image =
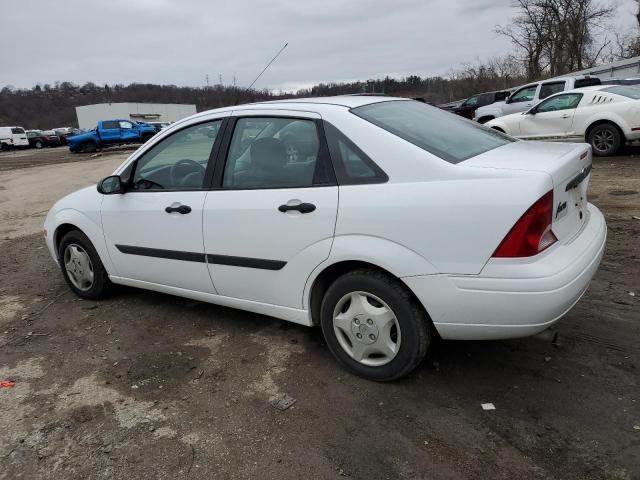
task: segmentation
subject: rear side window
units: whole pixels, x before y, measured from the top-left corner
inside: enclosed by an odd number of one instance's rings
[[[328,122],[324,122],[324,129],[337,178],[340,185],[383,183],[388,180],[388,176],[358,147],[354,143],[335,127]]]
[[[314,120],[282,117],[240,117],[236,122],[227,156],[222,187],[229,189],[286,188],[302,188],[328,184],[327,157],[326,147],[322,148],[318,128]]]
[[[385,101],[354,108],[351,112],[389,132],[433,154],[450,163],[455,164],[478,155],[516,141],[498,132],[435,107],[412,101],[397,100],[395,101]]]
[[[17,127],[12,127],[11,130],[12,134],[24,134],[25,132],[23,128]]]
[[[595,77],[591,77],[589,78],[584,78],[575,80],[574,88],[580,88],[590,86],[594,86],[601,85],[602,83],[600,79]]]
[[[565,87],[565,81],[559,82],[551,82],[542,84],[540,91],[539,99],[543,99],[549,97],[550,95],[564,91]]]

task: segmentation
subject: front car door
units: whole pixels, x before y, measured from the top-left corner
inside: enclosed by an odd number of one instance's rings
[[[525,86],[513,93],[503,107],[505,115],[519,112],[527,110],[532,106],[539,86],[537,83],[533,85]]]
[[[120,131],[120,141],[127,142],[135,142],[139,140],[139,136],[138,131],[134,128],[134,124],[130,121],[122,120],[119,121]]]
[[[110,120],[108,121],[103,121],[99,128],[99,132],[100,138],[103,143],[115,143],[119,141],[120,137],[120,122],[117,120]]]
[[[572,129],[573,117],[583,94],[579,93],[567,93],[554,96],[543,101],[535,107],[532,111],[525,114],[520,121],[520,138],[530,139],[553,140],[564,140],[570,133]]]
[[[147,149],[121,173],[128,187],[126,193],[119,195],[105,195],[102,205],[102,221],[106,244],[119,277],[200,292],[215,293],[207,268],[202,236],[202,211],[216,153],[219,147],[225,122],[224,118],[216,118],[184,127],[163,138]]]
[[[256,110],[234,112],[227,131],[225,146],[220,155],[214,178],[214,185],[205,202],[203,217],[204,244],[211,275],[219,295],[279,306],[301,309],[305,283],[312,270],[329,256],[335,227],[338,202],[338,191],[319,115],[309,112]]]

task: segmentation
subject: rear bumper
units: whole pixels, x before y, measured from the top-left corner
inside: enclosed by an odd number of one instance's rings
[[[539,255],[526,259],[491,259],[479,275],[467,276],[439,275],[408,277],[402,279],[424,305],[441,337],[445,339],[473,340],[514,338],[533,335],[547,328],[558,320],[574,306],[587,289],[603,255],[606,238],[606,224],[602,214],[595,206],[588,204],[588,218],[580,232],[567,242],[555,245]]]

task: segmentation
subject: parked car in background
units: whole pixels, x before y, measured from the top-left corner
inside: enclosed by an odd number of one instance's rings
[[[66,138],[71,152],[93,152],[106,146],[130,143],[144,143],[156,134],[155,128],[147,124],[129,120],[104,120],[97,123],[97,127],[89,131],[68,137]]]
[[[26,131],[29,144],[32,148],[40,149],[46,147],[56,147],[61,145],[60,137],[53,134],[53,131],[28,130]]]
[[[61,199],[48,213],[44,227],[46,244],[70,288],[80,297],[94,300],[106,295],[114,282],[265,314],[307,326],[320,325],[329,349],[343,366],[368,379],[386,381],[405,376],[420,363],[434,338],[475,340],[513,338],[536,334],[557,322],[583,296],[603,256],[607,228],[602,213],[586,199],[592,155],[587,145],[522,142],[418,101],[388,97],[344,96],[269,102],[212,110],[176,122],[130,156],[110,177]],[[299,149],[295,159],[288,152],[293,144]]]
[[[156,132],[158,132],[170,126],[171,123],[169,122],[146,122],[147,124],[152,126],[155,128]]]
[[[504,101],[497,102],[477,109],[473,119],[481,123],[485,123],[495,118],[527,110],[540,101],[555,93],[572,89],[601,84],[601,80],[595,77],[583,76],[577,77],[568,77],[532,83],[524,86],[517,89]]]
[[[465,118],[472,119],[474,118],[476,110],[481,107],[506,100],[510,95],[510,91],[506,90],[500,91],[488,92],[474,95],[465,100],[461,105],[447,109],[450,111]]]
[[[7,127],[0,127],[0,150],[8,150],[14,148],[27,148],[29,145],[26,132],[24,128],[17,126],[11,126]]]
[[[616,78],[608,78],[604,79],[600,79],[603,85],[640,85],[640,78],[622,78],[624,79]]]
[[[489,121],[487,126],[521,139],[572,142],[589,142],[596,156],[609,156],[617,153],[626,142],[640,140],[640,88],[635,86],[613,86],[603,85],[567,91],[553,95],[521,114],[508,115]]]
[[[59,136],[62,144],[67,146],[68,142],[67,139],[68,137],[82,133],[82,130],[72,127],[58,127],[53,129],[54,133]]]

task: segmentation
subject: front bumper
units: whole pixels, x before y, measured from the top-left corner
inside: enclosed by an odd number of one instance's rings
[[[557,244],[535,257],[520,259],[491,259],[479,275],[460,276],[448,275],[438,275],[407,277],[402,279],[416,295],[425,307],[441,337],[445,339],[472,340],[515,338],[533,335],[547,328],[558,320],[573,307],[585,292],[601,261],[606,239],[606,225],[602,213],[594,206],[589,203],[587,220],[578,234],[567,242]]]

